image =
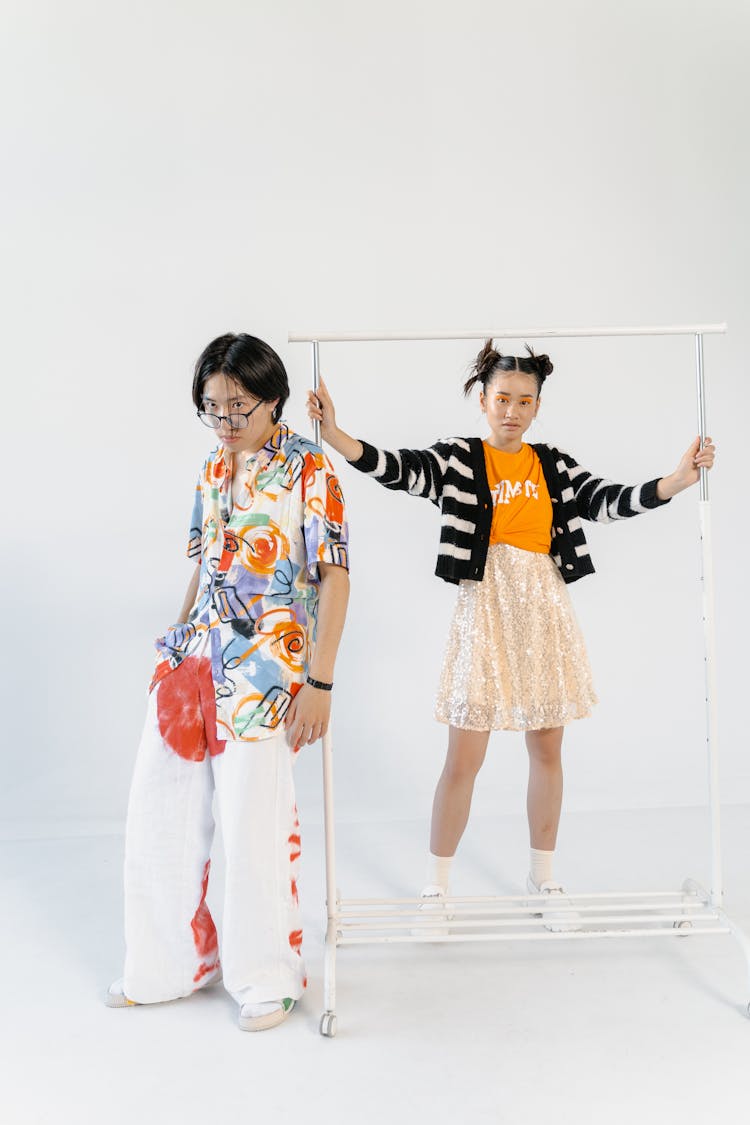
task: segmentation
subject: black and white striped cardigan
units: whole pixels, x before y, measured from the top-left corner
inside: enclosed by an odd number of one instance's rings
[[[423,450],[381,450],[363,441],[362,457],[349,463],[390,489],[407,491],[412,495],[427,498],[440,507],[442,515],[439,551],[435,573],[446,581],[456,583],[463,579],[481,581],[484,575],[493,511],[481,438],[449,438]],[[657,498],[658,478],[641,485],[625,486],[591,475],[568,454],[555,447],[542,443],[532,445],[540,460],[554,509],[550,554],[568,584],[594,572],[580,518],[604,523],[631,517],[669,502]]]

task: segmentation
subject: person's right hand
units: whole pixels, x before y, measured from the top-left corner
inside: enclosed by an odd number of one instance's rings
[[[324,381],[321,378],[317,392],[307,391],[307,413],[311,420],[319,422],[321,439],[349,461],[357,461],[363,456],[363,447],[361,442],[343,431],[337,426],[333,402]]]
[[[324,381],[320,378],[317,394],[310,389],[307,393],[307,413],[312,422],[320,422],[320,430],[322,439],[333,445],[332,439],[337,429],[335,415],[335,410],[333,402]]]

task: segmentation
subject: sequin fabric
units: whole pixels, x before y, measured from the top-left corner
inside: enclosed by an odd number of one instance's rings
[[[483,581],[461,581],[446,648],[435,710],[436,720],[469,730],[534,730],[555,727],[589,715],[596,700],[585,646],[563,578],[551,557],[502,543],[490,546]]]

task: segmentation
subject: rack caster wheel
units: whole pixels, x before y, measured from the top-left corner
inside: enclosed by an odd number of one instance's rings
[[[325,1012],[321,1017],[319,1029],[321,1035],[328,1038],[335,1037],[337,1029],[337,1021],[335,1013],[331,1012]]]
[[[687,936],[690,930],[692,930],[692,922],[686,919],[686,920],[677,921],[673,922],[673,928],[679,931],[683,931],[681,936]]]

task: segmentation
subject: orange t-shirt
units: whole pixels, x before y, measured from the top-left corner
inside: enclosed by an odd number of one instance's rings
[[[533,552],[549,553],[551,541],[552,505],[539,457],[531,446],[524,444],[518,453],[502,452],[483,441],[483,447],[489,485],[493,503],[493,514],[490,539],[490,544],[505,543]]]

